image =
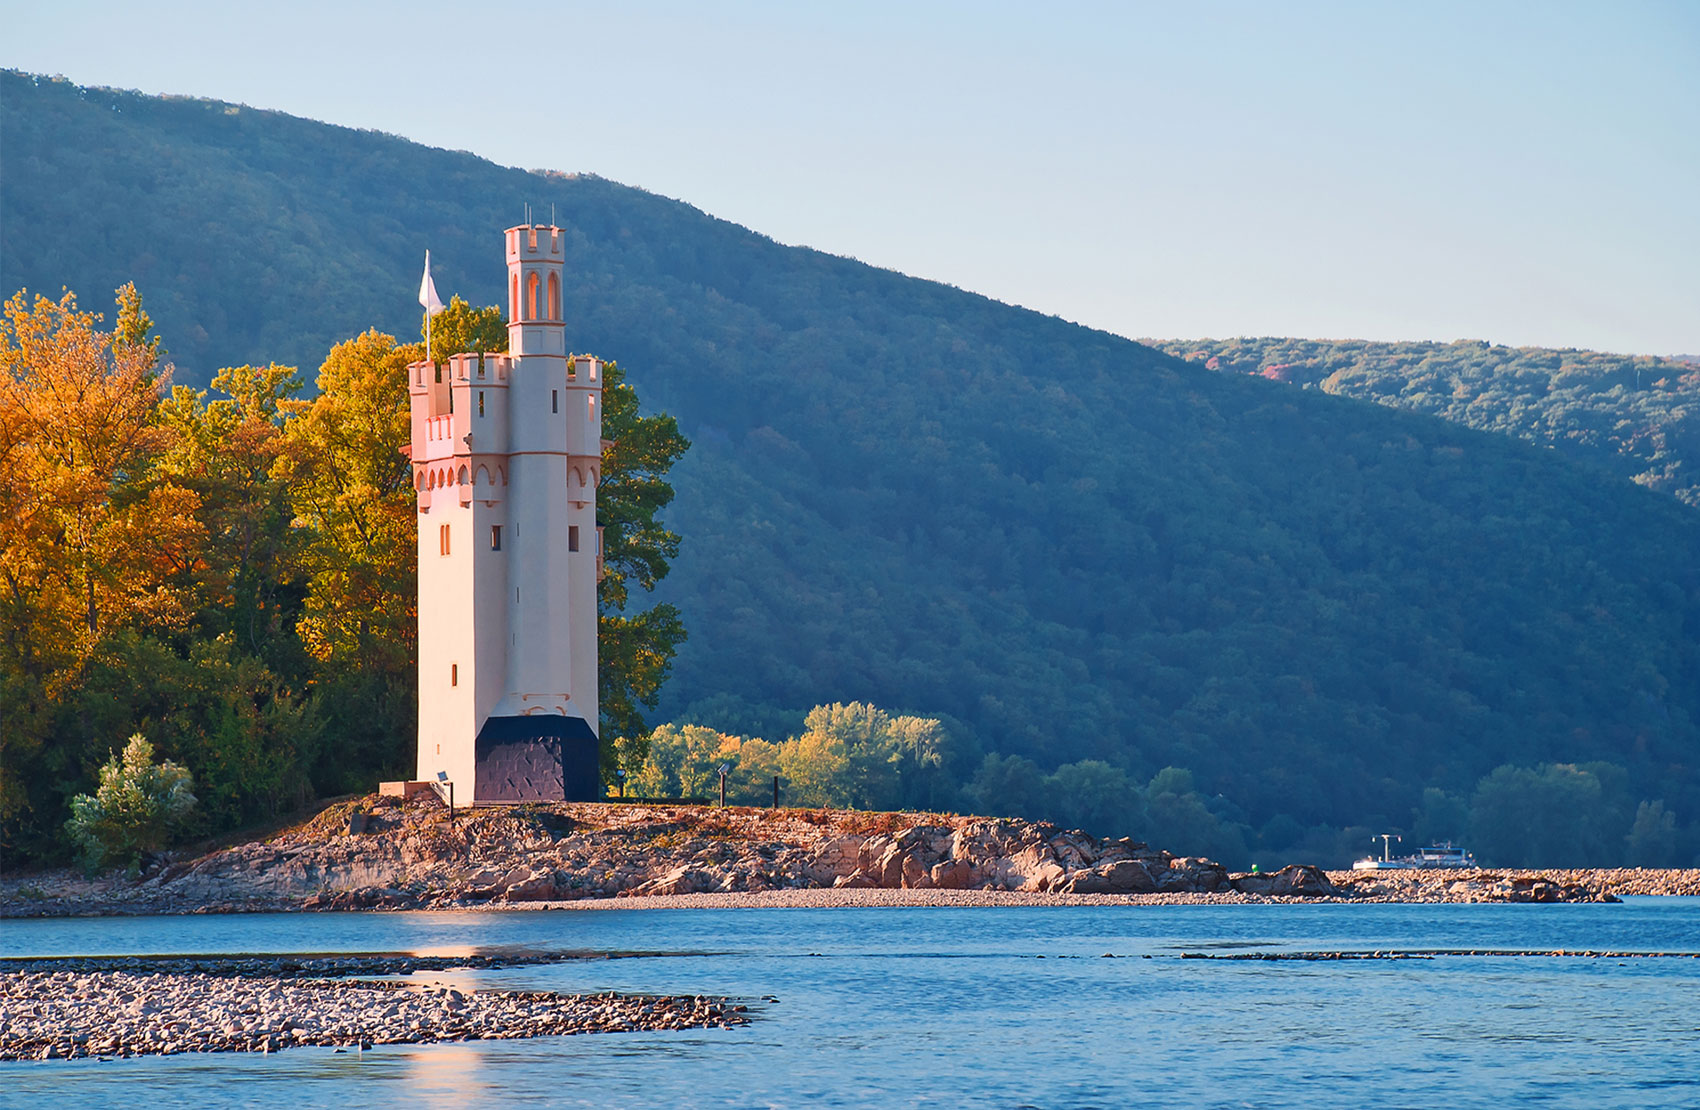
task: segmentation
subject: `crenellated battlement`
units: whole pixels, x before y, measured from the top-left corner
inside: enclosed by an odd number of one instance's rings
[[[565,231],[556,225],[524,224],[506,229],[507,260],[510,266],[522,260],[560,263],[564,261],[565,241]]]

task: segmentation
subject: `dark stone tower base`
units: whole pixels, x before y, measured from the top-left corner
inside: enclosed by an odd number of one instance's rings
[[[529,716],[488,717],[476,738],[474,802],[597,801],[603,796],[599,771],[599,746],[596,734],[583,718],[541,714]]]

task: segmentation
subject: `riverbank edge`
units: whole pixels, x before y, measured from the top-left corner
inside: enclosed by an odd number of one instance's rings
[[[483,902],[429,906],[381,905],[358,909],[302,905],[303,899],[257,901],[173,908],[150,905],[132,906],[94,903],[80,908],[61,904],[44,907],[40,913],[21,912],[17,905],[6,907],[0,919],[88,918],[214,914],[347,912],[382,913],[413,912],[461,914],[556,911],[819,910],[902,908],[1046,908],[1250,905],[1324,905],[1505,903],[1506,898],[1472,897],[1449,889],[1452,884],[1473,880],[1454,874],[1409,880],[1401,891],[1353,892],[1353,872],[1329,872],[1342,892],[1334,895],[1260,895],[1236,891],[1135,894],[1078,894],[984,890],[809,888],[757,891],[613,896],[558,900]],[[1494,871],[1494,881],[1520,883],[1531,889],[1541,883],[1581,884],[1620,897],[1697,897],[1686,888],[1696,880],[1695,871],[1682,871],[1680,882],[1661,883],[1657,872],[1646,873],[1636,889],[1617,894],[1610,879],[1569,870],[1560,876],[1544,872]]]
[[[437,801],[367,796],[330,804],[296,825],[244,843],[158,858],[140,876],[86,876],[68,869],[0,878],[0,919],[312,911],[478,911],[523,909],[977,907],[1131,906],[1315,902],[1609,902],[1631,895],[1700,896],[1700,869],[1523,869],[1331,871],[1295,864],[1274,872],[1232,872],[1205,858],[1180,856],[1127,839],[1103,840],[1049,824],[946,814],[567,803],[481,808],[450,816]]]

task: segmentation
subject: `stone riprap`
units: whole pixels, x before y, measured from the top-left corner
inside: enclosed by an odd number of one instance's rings
[[[1041,822],[938,814],[569,803],[482,807],[450,817],[434,796],[403,800],[371,796],[331,805],[307,822],[266,839],[156,865],[140,878],[87,880],[69,872],[0,880],[0,916],[312,909],[425,909],[567,904],[583,900],[833,890],[847,895],[876,890],[1009,893],[1044,901],[1096,897],[1141,901],[1337,899],[1364,901],[1610,901],[1616,889],[1592,873],[1329,873],[1301,864],[1262,874],[1231,873],[1212,860],[1175,854],[1128,839],[1107,840]]]
[[[0,973],[0,1060],[111,1057],[230,1051],[269,1052],[297,1046],[322,1046],[364,1050],[383,1045],[589,1033],[734,1027],[748,1023],[747,1007],[721,998],[559,994],[547,992],[457,989],[396,981],[299,979],[162,972],[48,970]]]

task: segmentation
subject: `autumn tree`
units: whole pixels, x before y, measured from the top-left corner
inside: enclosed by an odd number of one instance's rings
[[[18,294],[7,303],[0,327],[0,462],[8,476],[0,489],[0,662],[5,697],[0,719],[0,817],[12,815],[25,803],[16,768],[43,742],[55,702],[77,685],[96,646],[120,627],[181,629],[191,614],[194,576],[205,541],[196,494],[156,467],[164,439],[157,418],[160,387],[169,374],[158,366],[158,343],[146,336],[152,326],[132,285],[119,290],[114,331],[101,331],[99,315],[79,310],[71,292],[57,301]]]
[[[418,345],[399,345],[392,336],[370,331],[333,347],[319,372],[317,398],[309,404],[285,403],[297,413],[288,423],[277,475],[288,484],[296,526],[307,531],[303,560],[310,577],[310,591],[299,631],[310,653],[321,661],[400,667],[411,660],[416,629],[415,567],[416,521],[409,461],[410,425],[407,365],[421,354]]]
[[[161,423],[170,434],[160,465],[200,498],[209,541],[201,620],[209,633],[234,632],[244,649],[276,664],[292,653],[286,648],[305,590],[299,563],[306,531],[291,527],[294,516],[288,484],[278,473],[287,445],[285,426],[290,415],[302,407],[292,400],[303,386],[297,369],[274,364],[266,367],[245,366],[221,369],[213,379],[211,392],[177,386],[161,407]]]
[[[326,791],[365,788],[375,775],[405,773],[410,742],[416,726],[416,513],[407,448],[411,440],[407,366],[422,356],[421,344],[402,344],[375,329],[333,347],[317,375],[318,395],[311,403],[278,399],[279,411],[287,416],[276,477],[286,485],[301,548],[300,564],[307,591],[295,629],[306,651],[318,663],[315,696],[328,729],[324,750],[336,756],[314,768],[315,785]]]

